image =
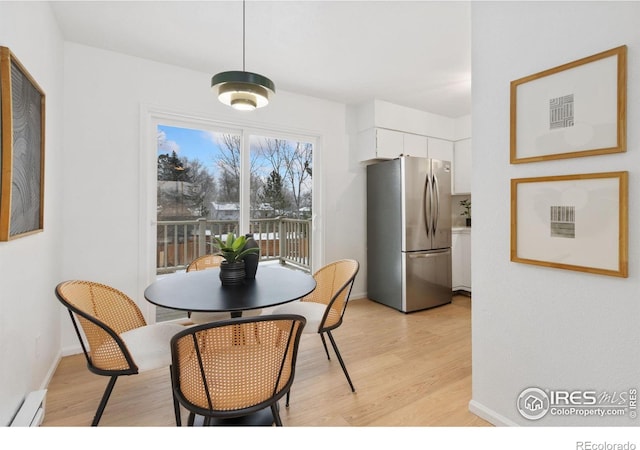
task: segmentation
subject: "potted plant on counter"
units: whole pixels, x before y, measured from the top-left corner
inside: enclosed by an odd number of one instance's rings
[[[464,199],[466,200],[461,200],[459,203],[464,209],[461,215],[465,216],[466,220],[466,226],[469,227],[471,226],[471,203],[470,199]]]
[[[223,285],[235,285],[242,284],[246,275],[244,258],[248,255],[259,252],[259,249],[254,247],[250,248],[246,248],[247,240],[246,236],[240,236],[236,237],[233,233],[228,233],[225,241],[218,237],[214,237],[219,249],[217,253],[224,258],[220,266],[220,279]]]

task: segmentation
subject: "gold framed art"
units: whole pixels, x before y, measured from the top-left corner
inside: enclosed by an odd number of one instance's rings
[[[536,265],[626,278],[628,274],[628,171],[511,179],[511,261]]]
[[[621,46],[513,81],[510,89],[510,160],[512,164],[625,152],[626,148],[626,98],[627,46]]]
[[[44,187],[45,94],[25,68],[7,47],[0,47],[0,117],[1,121],[0,134],[1,151],[0,166],[0,241],[6,241],[38,232],[43,230]]]

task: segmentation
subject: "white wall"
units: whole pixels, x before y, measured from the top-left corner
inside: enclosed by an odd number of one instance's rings
[[[265,127],[314,135],[319,138],[315,174],[322,174],[319,187],[322,210],[328,212],[317,216],[316,228],[325,233],[326,245],[321,250],[321,262],[349,257],[365,263],[364,222],[365,171],[349,153],[344,105],[319,99],[279,92],[270,106],[249,115],[235,112],[220,104],[209,91],[210,75],[69,43],[64,44],[48,4],[40,2],[0,2],[0,45],[10,47],[46,92],[45,227],[42,233],[0,244],[0,358],[3,362],[0,372],[0,425],[8,425],[28,391],[46,387],[60,354],[78,351],[78,344],[66,312],[62,309],[52,293],[56,284],[64,279],[83,278],[106,282],[133,296],[148,314],[149,306],[140,295],[147,281],[141,278],[140,242],[141,174],[141,107],[145,105],[223,122]],[[353,298],[364,295],[366,267],[362,267],[353,292]]]
[[[46,387],[52,366],[59,356],[60,340],[60,305],[54,295],[54,288],[61,275],[61,222],[63,203],[61,196],[62,160],[62,68],[63,53],[62,40],[48,4],[40,2],[0,2],[0,45],[9,48],[46,93],[44,232],[7,242],[0,242],[0,362],[0,426],[8,425],[28,392]]]
[[[316,228],[325,232],[324,262],[342,258],[354,258],[365,264],[364,225],[365,169],[350,157],[345,121],[346,105],[279,91],[268,107],[247,114],[235,111],[219,103],[209,88],[211,74],[197,72],[72,43],[65,43],[65,159],[67,175],[64,180],[65,214],[63,266],[63,279],[78,278],[106,282],[133,296],[144,311],[149,306],[141,294],[149,281],[140,271],[143,261],[139,259],[139,247],[144,244],[139,235],[142,188],[138,179],[145,169],[140,167],[141,137],[141,107],[167,110],[219,121],[310,133],[320,137],[313,174],[320,178],[322,205],[316,205],[313,211],[318,213]],[[70,327],[65,323],[62,346],[67,350],[78,345]],[[365,293],[365,278],[361,276],[356,279],[353,296]],[[155,149],[149,163],[155,164]]]
[[[639,387],[640,303],[637,296],[640,291],[638,220],[640,216],[640,176],[640,137],[638,123],[640,107],[640,36],[638,32],[639,2],[472,2],[473,118],[473,178],[474,238],[472,246],[473,310],[473,397],[470,408],[497,424],[517,424],[526,426],[581,425],[638,425],[638,419],[581,417],[573,415],[562,417],[548,415],[535,423],[520,416],[516,408],[516,398],[526,387],[617,392]],[[625,279],[528,265],[510,262],[510,178],[611,171],[629,170],[629,277]],[[516,165],[509,165],[509,93],[510,81],[624,44],[628,45],[627,153]]]

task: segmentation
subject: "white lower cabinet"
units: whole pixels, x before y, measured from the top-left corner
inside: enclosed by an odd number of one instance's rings
[[[457,292],[461,290],[471,292],[471,228],[454,228],[452,231],[452,290]]]

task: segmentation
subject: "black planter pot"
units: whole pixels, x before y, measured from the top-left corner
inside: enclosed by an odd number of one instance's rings
[[[244,258],[246,279],[254,279],[257,271],[260,254],[258,249],[258,252],[247,255]],[[245,236],[247,239],[245,246],[245,249],[250,248],[259,248],[259,244],[255,240],[252,234],[246,234]]]
[[[239,261],[232,263],[228,263],[227,261],[223,261],[220,266],[219,277],[223,286],[229,286],[238,285],[242,284],[245,278],[245,261]]]
[[[466,226],[469,227],[471,226],[471,218],[466,218]]]

